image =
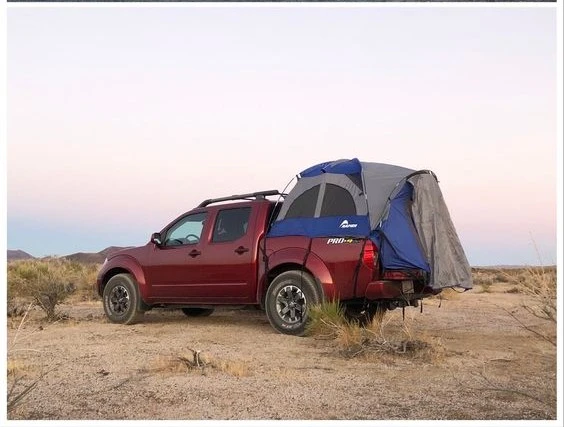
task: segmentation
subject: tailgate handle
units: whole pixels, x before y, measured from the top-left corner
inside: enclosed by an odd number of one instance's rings
[[[190,252],[189,251],[189,256],[193,257],[193,258],[197,256],[201,255],[201,251],[194,249]]]
[[[235,252],[239,254],[240,255],[244,253],[249,251],[249,248],[246,248],[242,246],[239,246],[236,250],[235,248]]]

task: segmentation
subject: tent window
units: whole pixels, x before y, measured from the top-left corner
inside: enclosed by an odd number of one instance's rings
[[[289,208],[284,218],[287,218],[314,217],[320,185],[316,185],[299,196],[294,201]]]
[[[357,215],[355,203],[351,194],[344,188],[336,185],[327,183],[326,186],[320,215],[321,217],[332,216],[342,216]]]

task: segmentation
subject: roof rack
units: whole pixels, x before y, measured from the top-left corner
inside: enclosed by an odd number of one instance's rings
[[[226,201],[237,200],[254,200],[265,199],[266,196],[274,196],[279,195],[285,197],[287,194],[279,192],[278,190],[269,190],[265,191],[261,191],[257,192],[238,195],[234,195],[220,198],[210,199],[205,200],[200,203],[198,207],[204,207],[209,205],[213,203]]]

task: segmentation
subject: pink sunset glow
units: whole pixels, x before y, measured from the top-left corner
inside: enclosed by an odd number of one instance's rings
[[[27,250],[35,255],[99,249],[111,245],[141,244],[175,216],[207,198],[273,188],[281,190],[295,174],[313,164],[344,157],[416,168],[435,171],[461,239],[472,265],[538,263],[535,243],[546,263],[556,263],[556,71],[555,20],[552,10],[492,9],[353,9],[194,9],[41,9],[9,9],[8,44],[8,248]],[[76,239],[66,245],[47,234],[64,226]],[[30,240],[29,232],[41,233],[40,241]]]

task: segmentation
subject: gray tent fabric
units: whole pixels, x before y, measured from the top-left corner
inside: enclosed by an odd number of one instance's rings
[[[397,247],[408,248],[413,255],[411,259],[406,258],[404,252],[398,263],[393,254],[388,257],[388,266],[392,269],[400,269],[412,262],[425,258],[425,271],[430,271],[430,286],[436,290],[451,287],[472,288],[471,269],[453,224],[435,175],[429,170],[416,170],[394,165],[343,159],[338,161],[320,164],[307,170],[306,176],[299,176],[297,183],[286,198],[271,230],[271,235],[287,235],[296,231],[305,232],[294,222],[286,222],[289,211],[290,221],[300,217],[297,213],[304,214],[304,221],[314,219],[325,219],[321,212],[325,195],[332,197],[329,189],[337,186],[349,193],[353,198],[357,216],[366,216],[363,230],[359,227],[355,231],[364,237],[369,237],[384,247],[385,242],[379,241],[382,236],[382,227],[390,223],[390,215],[394,214],[395,224],[401,224],[395,233],[403,239],[390,253],[397,253]],[[390,213],[391,206],[399,193],[405,186],[407,180],[414,188],[410,200],[406,200],[406,205],[394,205],[394,211]],[[307,208],[302,212],[297,208],[291,213],[292,205],[300,206],[295,201],[301,196],[318,185],[319,192],[311,191],[301,200]],[[320,228],[323,235],[333,235],[338,229],[331,226],[326,229]],[[352,166],[348,169],[334,167],[348,162]],[[402,235],[398,230],[405,230],[407,226],[410,231],[408,236]],[[322,166],[323,170],[312,173],[312,168]],[[311,225],[307,232],[314,235],[320,231],[311,232]],[[384,268],[384,255],[380,259]],[[346,234],[353,231],[347,227]],[[386,242],[390,242],[388,234]]]
[[[328,173],[312,177],[300,178],[292,190],[285,199],[277,219],[279,221],[285,218],[290,207],[296,198],[300,196],[306,191],[320,184],[320,190],[318,196],[318,202],[316,206],[315,218],[320,216],[321,203],[325,192],[325,187],[326,183],[337,185],[347,190],[351,195],[355,203],[356,211],[358,215],[367,215],[368,211],[366,199],[362,191],[355,182],[346,175],[342,174],[337,174]]]
[[[362,168],[362,175],[369,207],[370,221],[370,226],[373,231],[375,229],[385,213],[389,197],[400,182],[407,176],[415,171],[411,169],[393,165],[379,163],[361,162]]]
[[[460,287],[466,289],[472,289],[472,282],[471,269],[455,229],[441,191],[434,176],[428,173],[413,176],[407,180],[414,186],[412,209],[412,216],[421,244],[431,268],[430,285],[433,289],[441,289],[449,287]]]

